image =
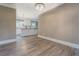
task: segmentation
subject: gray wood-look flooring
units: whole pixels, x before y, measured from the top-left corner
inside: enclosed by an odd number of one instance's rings
[[[36,37],[29,36],[29,37],[18,38],[17,41],[17,42],[12,43],[5,45],[0,46],[0,56],[74,56],[75,54],[75,49],[67,46],[56,43],[48,40],[43,39]]]

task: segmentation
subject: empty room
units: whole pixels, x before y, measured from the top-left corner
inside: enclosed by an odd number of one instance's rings
[[[0,2],[0,56],[79,56],[79,26],[78,27],[79,23],[79,3],[3,3],[1,4]]]

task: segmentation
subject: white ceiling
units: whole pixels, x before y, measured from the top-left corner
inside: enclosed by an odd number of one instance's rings
[[[17,18],[34,18],[38,17],[38,15],[45,12],[58,6],[62,4],[63,3],[45,3],[45,5],[46,7],[41,11],[36,10],[35,7],[35,3],[18,3],[17,5],[16,3],[16,7],[17,13],[16,11],[17,15]]]
[[[62,4],[64,3],[45,3],[45,8],[41,11],[36,10],[35,7],[35,3],[15,3],[17,4],[13,3],[0,3],[0,5],[7,6],[5,7],[15,8],[16,10],[16,17],[19,18],[23,18],[21,19],[25,18],[23,19],[28,18],[37,18],[38,16],[39,15],[51,9],[53,9]]]

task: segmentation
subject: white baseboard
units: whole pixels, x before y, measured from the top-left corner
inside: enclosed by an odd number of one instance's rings
[[[8,44],[14,42],[16,42],[16,39],[12,39],[8,40],[0,41],[0,45]]]
[[[43,35],[38,35],[38,37],[45,39],[56,42],[64,45],[68,46],[79,49],[79,44],[71,43],[66,41],[55,39],[49,37],[41,36]]]

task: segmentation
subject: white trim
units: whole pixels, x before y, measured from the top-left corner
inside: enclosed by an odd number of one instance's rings
[[[79,44],[71,43],[66,41],[55,39],[48,37],[40,35],[38,35],[38,37],[45,39],[56,42],[62,44],[66,45],[67,46],[68,46],[79,49]]]
[[[0,45],[8,44],[14,42],[16,42],[16,39],[12,39],[8,40],[0,41]]]

